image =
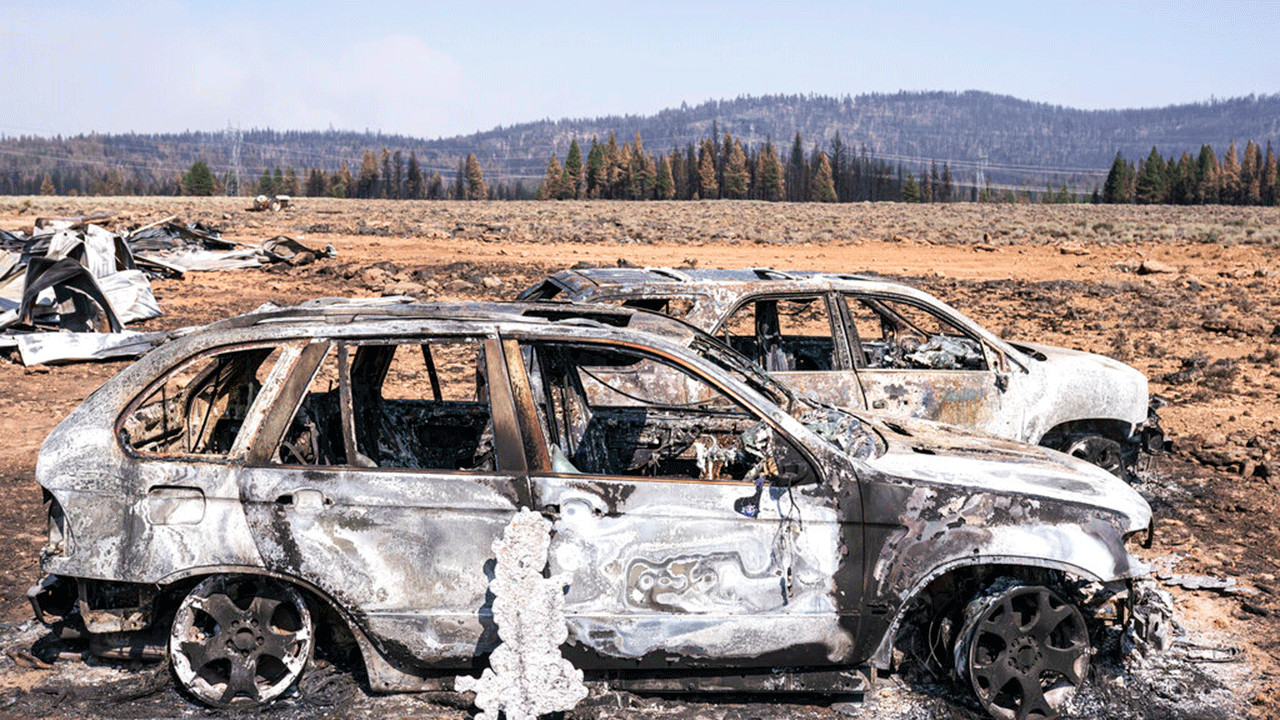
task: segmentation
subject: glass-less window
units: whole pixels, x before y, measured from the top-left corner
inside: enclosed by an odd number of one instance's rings
[[[492,470],[494,466],[492,429],[481,343],[470,339],[338,345],[325,355],[276,453],[276,461],[284,464],[335,465],[428,470]]]
[[[761,367],[772,372],[833,370],[836,366],[832,328],[827,311],[826,300],[821,296],[760,299],[745,303],[727,318],[720,335],[729,345],[753,360]]]
[[[170,372],[125,418],[121,429],[123,441],[134,450],[148,454],[224,456],[230,451],[268,375],[282,352],[274,345],[215,351],[189,360]]]
[[[981,342],[969,336],[949,320],[925,309],[899,300],[849,295],[845,299],[856,330],[865,367],[876,369],[949,370],[985,370],[988,366]]]
[[[675,364],[632,351],[610,347],[537,342],[524,352],[534,398],[545,431],[554,472],[684,479],[755,481],[787,473],[791,477],[816,477],[788,441],[720,389]],[[633,382],[634,377],[660,377],[662,382]],[[804,472],[793,466],[802,463],[806,465]]]

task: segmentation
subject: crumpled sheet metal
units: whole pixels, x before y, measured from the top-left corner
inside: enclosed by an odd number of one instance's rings
[[[148,333],[144,342],[137,333],[123,334],[123,325],[160,316],[161,311],[150,284],[150,276],[180,276],[191,269],[208,271],[252,268],[276,261],[302,266],[337,253],[330,245],[317,251],[292,238],[280,235],[257,246],[222,239],[218,231],[198,223],[177,223],[171,218],[122,236],[88,221],[99,218],[41,218],[33,235],[5,232],[0,237],[0,332],[25,323],[22,333],[0,338],[0,348],[17,349],[24,364],[89,360],[137,356],[159,342],[164,333]],[[29,329],[44,330],[57,326],[66,337],[37,339],[28,334]],[[95,334],[118,337],[89,337]]]
[[[255,245],[223,239],[217,230],[198,223],[167,222],[140,229],[126,236],[126,241],[142,265],[158,265],[157,271],[180,274],[190,271],[217,271],[254,268],[275,262],[286,262],[292,265],[306,265],[321,257],[332,257],[337,253],[330,244],[322,250],[314,250],[293,238],[280,235]]]
[[[129,331],[112,333],[30,333],[0,338],[0,349],[8,346],[10,341],[18,351],[23,364],[28,366],[64,362],[102,360],[140,356],[157,345],[169,339],[170,333],[164,332],[140,333]]]

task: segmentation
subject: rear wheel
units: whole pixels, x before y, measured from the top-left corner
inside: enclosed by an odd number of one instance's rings
[[[311,656],[314,638],[311,616],[305,601],[293,587],[276,579],[254,576],[220,576],[208,577],[193,588],[179,606],[173,622],[169,646],[172,668],[182,686],[199,700],[212,706],[231,708],[250,708],[270,702],[290,689],[302,674]]]
[[[996,586],[969,604],[954,652],[955,667],[961,680],[969,684],[984,708],[993,716],[1002,720],[1048,719],[1058,717],[1063,706],[1087,676],[1091,652],[1088,630],[1080,610],[1046,587],[1007,584]]]

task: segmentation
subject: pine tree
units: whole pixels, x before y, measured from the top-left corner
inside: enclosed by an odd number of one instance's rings
[[[782,170],[777,154],[771,143],[767,142],[758,157],[757,164],[758,187],[760,198],[769,201],[778,201],[783,199],[784,193]]]
[[[794,140],[790,158],[786,171],[786,185],[788,201],[799,202],[809,199],[808,186],[809,173],[803,150],[801,135],[797,132]]]
[[[488,189],[483,177],[480,165],[474,153],[469,153],[465,161],[466,198],[470,200],[482,200],[488,198]]]
[[[913,174],[909,173],[907,176],[902,188],[902,201],[909,203],[918,203],[922,200],[920,188]]]
[[[686,142],[684,165],[686,170],[685,183],[687,188],[686,193],[681,199],[696,200],[699,196],[700,173],[697,152],[692,142]]]
[[[1184,151],[1169,173],[1168,202],[1172,204],[1186,205],[1194,203],[1195,189],[1195,165],[1189,154]]]
[[[1168,181],[1165,162],[1154,145],[1136,178],[1135,197],[1136,202],[1140,204],[1159,204],[1166,202]]]
[[[445,198],[445,192],[443,178],[439,171],[433,171],[427,184],[427,196],[433,200],[440,200]]]
[[[1222,162],[1221,169],[1221,200],[1223,204],[1239,204],[1241,196],[1240,178],[1240,165],[1234,140],[1232,140]]]
[[[687,170],[683,153],[677,148],[673,148],[668,158],[668,162],[672,178],[672,199],[686,200],[689,198],[688,193]]]
[[[208,166],[203,160],[196,160],[182,178],[181,182],[182,194],[192,196],[211,196],[214,191],[215,179]],[[43,186],[40,194],[45,194]]]
[[[1240,178],[1240,203],[1247,205],[1257,205],[1261,203],[1261,174],[1262,160],[1259,146],[1249,139],[1241,161]]]
[[[396,199],[400,199],[405,195],[404,180],[404,162],[401,150],[397,149],[393,154],[392,159],[392,179],[390,197]]]
[[[45,172],[39,190],[39,194],[43,196],[49,196],[56,195],[57,191],[48,172]]]
[[[420,166],[417,160],[415,151],[411,151],[407,168],[405,188],[405,194],[408,199],[418,200],[424,198],[424,177]]]
[[[391,197],[391,184],[392,178],[390,154],[389,150],[384,147],[380,157],[380,161],[381,171],[375,194],[376,197],[384,199]]]
[[[725,197],[732,199],[742,199],[746,197],[749,190],[749,176],[746,157],[740,142],[734,140],[727,157],[723,173],[723,193]],[[726,139],[730,135],[726,131]]]
[[[337,198],[343,198],[348,197],[348,193],[355,187],[355,182],[352,174],[345,160],[341,164],[339,172],[330,187],[330,194]]]
[[[1216,204],[1221,202],[1221,168],[1213,149],[1210,145],[1204,144],[1197,159],[1196,186],[1196,202],[1200,204]]]
[[[576,139],[573,139],[569,148],[564,166],[564,171],[567,181],[564,191],[568,193],[568,198],[575,199],[581,197],[583,189],[584,172],[583,161],[581,151]]]
[[[675,195],[675,190],[674,179],[670,162],[667,155],[663,154],[660,158],[658,165],[658,170],[655,185],[655,197],[660,200],[671,200]]]
[[[941,202],[947,203],[953,201],[954,191],[954,187],[952,175],[949,167],[949,163],[944,162],[942,174],[941,197]]]
[[[371,198],[376,195],[378,178],[377,162],[372,152],[366,148],[362,161],[359,177],[355,189],[355,197],[362,198]]]
[[[317,168],[312,168],[309,173],[306,185],[305,192],[308,197],[322,197],[329,194],[329,177],[324,171]]]
[[[850,199],[848,185],[845,171],[848,164],[847,151],[838,131],[835,132],[831,145],[832,152],[829,159],[832,169],[836,194],[838,201],[846,201]]]
[[[716,151],[715,144],[709,139],[704,139],[700,147],[697,164],[698,188],[698,198],[703,199],[716,199],[718,195],[714,158]]]
[[[616,142],[615,133],[611,131],[603,150],[603,157],[604,179],[602,196],[609,199],[616,199],[621,197],[624,175],[624,162],[623,155]]]
[[[814,168],[813,177],[810,184],[811,190],[810,200],[817,202],[835,202],[837,198],[835,191],[831,167],[825,152],[819,151]]]
[[[650,198],[656,178],[656,166],[646,155],[640,134],[637,130],[632,144],[629,157],[628,198],[634,200],[643,200]]]
[[[1123,158],[1118,150],[1104,185],[1102,199],[1105,204],[1119,204],[1128,202],[1128,189],[1131,167]]]
[[[538,191],[538,199],[545,200],[561,199],[563,195],[563,168],[554,152],[549,159],[543,182]]]
[[[593,135],[592,145],[587,158],[585,194],[587,198],[595,199],[601,197],[605,183],[604,152],[603,148]]]
[[[1268,141],[1261,173],[1261,201],[1263,205],[1272,206],[1280,204],[1280,167],[1278,167],[1277,159],[1270,142]]]

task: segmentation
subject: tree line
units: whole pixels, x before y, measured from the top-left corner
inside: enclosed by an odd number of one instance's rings
[[[409,153],[407,159],[401,150],[391,151],[384,147],[379,160],[371,150],[365,150],[358,174],[353,174],[345,160],[333,173],[312,166],[301,175],[292,167],[264,169],[257,181],[246,186],[247,194],[319,197],[391,199],[490,199],[496,196],[495,190],[484,181],[482,169],[474,154],[469,154],[459,164],[456,178],[448,184],[438,171],[424,172],[414,152]],[[220,180],[213,175],[205,161],[198,159],[182,177],[179,186],[182,195],[240,195],[234,178],[229,171]]]
[[[1201,204],[1256,205],[1276,206],[1280,203],[1280,174],[1271,144],[1267,142],[1265,151],[1251,139],[1240,155],[1233,140],[1221,161],[1210,145],[1203,145],[1195,158],[1185,151],[1176,159],[1171,155],[1165,159],[1154,145],[1147,157],[1134,162],[1125,160],[1118,151],[1101,192],[1100,201],[1106,203],[1168,204],[1186,205]]]
[[[631,141],[619,146],[613,131],[603,143],[593,137],[585,161],[578,140],[572,140],[563,163],[552,153],[537,196],[542,199],[701,200],[710,199],[744,199],[801,202],[903,201],[944,202],[960,199],[948,164],[934,165],[919,177],[869,153],[864,145],[859,151],[842,141],[838,132],[827,149],[814,144],[808,151],[798,131],[788,153],[780,153],[769,139],[753,146],[713,127],[713,136],[658,155],[646,152],[639,131]]]

